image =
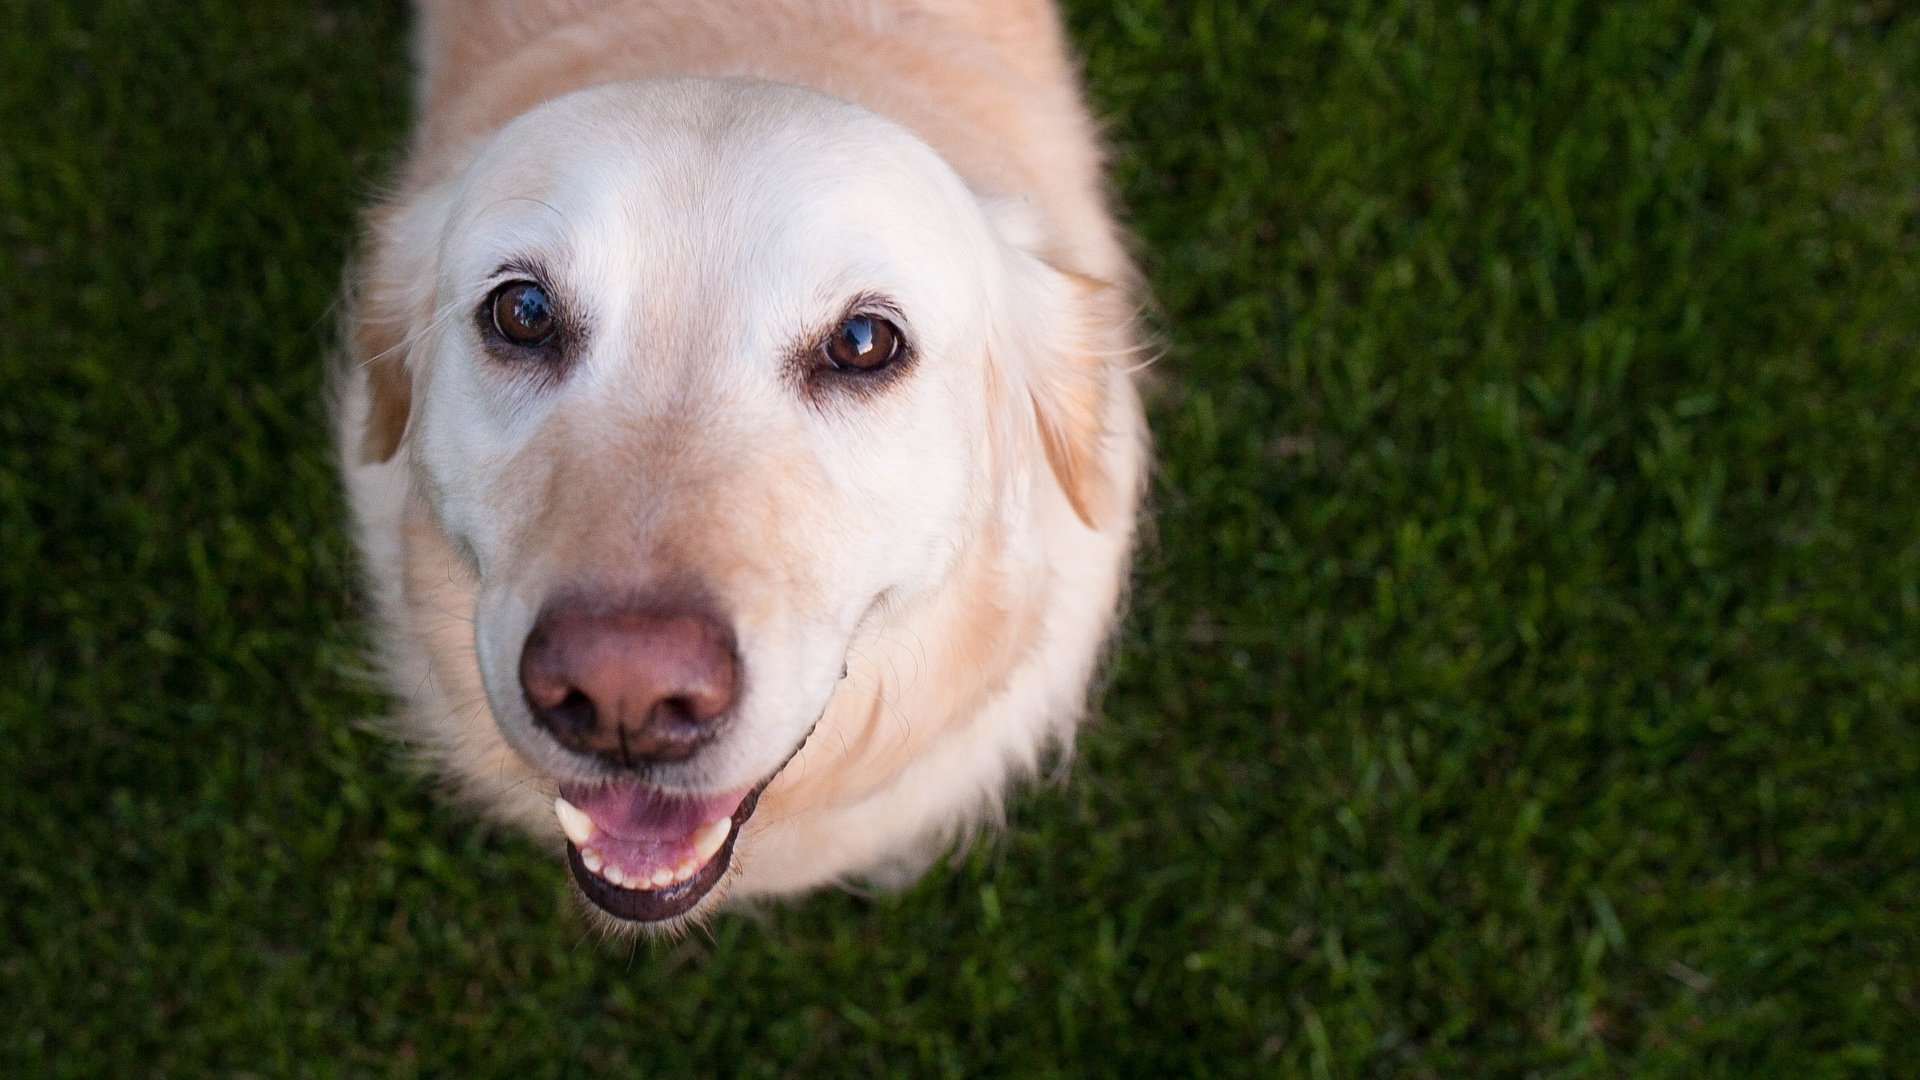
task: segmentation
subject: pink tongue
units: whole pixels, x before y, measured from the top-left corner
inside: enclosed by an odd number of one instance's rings
[[[590,845],[626,871],[671,867],[692,854],[691,837],[701,826],[720,818],[731,816],[747,795],[747,790],[715,796],[691,797],[665,793],[643,785],[633,783],[595,786],[561,785],[562,797],[588,814],[596,827]]]

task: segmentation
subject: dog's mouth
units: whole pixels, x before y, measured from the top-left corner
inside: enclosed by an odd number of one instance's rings
[[[632,922],[653,923],[678,917],[693,909],[726,876],[741,826],[751,816],[767,780],[751,788],[705,797],[670,794],[637,782],[590,785],[563,784],[554,807],[568,842],[568,863],[583,897],[609,915]]]

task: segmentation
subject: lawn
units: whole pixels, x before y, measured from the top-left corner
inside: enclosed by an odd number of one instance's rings
[[[1064,777],[1015,798],[1006,829],[900,895],[830,894],[721,921],[679,944],[603,943],[572,908],[561,869],[531,844],[472,825],[360,723],[383,703],[354,672],[363,640],[320,405],[321,363],[357,209],[385,182],[406,126],[405,9],[395,4],[14,0],[0,12],[0,1072],[10,1076],[1079,1074],[1444,1077],[1920,1075],[1920,11],[1898,0],[1459,4],[1083,0],[1069,10],[1167,349],[1151,411],[1159,447],[1151,528],[1109,688]]]

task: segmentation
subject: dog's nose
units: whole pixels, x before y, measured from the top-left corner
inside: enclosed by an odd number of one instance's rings
[[[680,609],[608,609],[561,604],[543,611],[524,644],[519,675],[535,720],[563,746],[623,766],[685,760],[715,733],[715,721],[734,705],[739,680],[733,635],[717,618]]]

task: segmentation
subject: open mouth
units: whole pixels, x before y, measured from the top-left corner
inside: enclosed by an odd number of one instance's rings
[[[613,917],[636,922],[656,922],[680,916],[695,907],[727,873],[740,827],[752,815],[766,780],[749,789],[715,796],[693,797],[670,794],[636,782],[595,785],[563,784],[554,808],[568,840],[568,862],[579,889],[589,901]]]

